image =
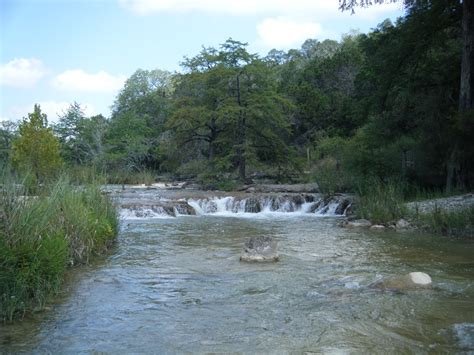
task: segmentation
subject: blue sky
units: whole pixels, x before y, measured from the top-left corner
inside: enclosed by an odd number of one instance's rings
[[[249,44],[249,51],[264,55],[272,48],[282,49],[299,48],[307,37],[322,40],[329,38],[339,40],[343,34],[355,29],[365,33],[387,18],[395,19],[403,14],[400,3],[373,6],[367,9],[358,9],[355,15],[339,12],[337,0],[242,0],[238,1],[222,0],[0,0],[0,120],[19,120],[32,110],[34,103],[40,103],[51,122],[68,107],[69,103],[76,101],[82,105],[88,115],[101,113],[109,117],[111,106],[124,81],[137,69],[162,69],[179,72],[183,57],[196,55],[203,46],[217,46],[229,37]]]

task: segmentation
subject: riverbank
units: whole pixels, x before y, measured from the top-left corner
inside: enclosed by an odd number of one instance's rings
[[[3,184],[0,194],[0,320],[4,322],[23,317],[30,312],[36,312],[44,309],[50,297],[60,289],[66,272],[70,267],[88,262],[90,257],[106,252],[112,244],[118,229],[117,212],[109,197],[102,194],[99,187],[92,185],[79,188],[71,184],[67,178],[61,178],[56,182],[43,187],[32,196],[26,188],[10,181]]]
[[[368,196],[362,196],[358,202],[359,207],[355,209],[355,215],[341,225],[350,228],[367,228],[380,231],[387,229],[402,231],[412,229],[419,229],[429,233],[447,236],[474,238],[474,197],[472,193],[467,194],[408,202],[404,202],[390,190],[384,194],[380,193]]]

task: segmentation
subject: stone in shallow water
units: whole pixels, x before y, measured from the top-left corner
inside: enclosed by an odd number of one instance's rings
[[[373,225],[369,228],[372,230],[376,230],[379,231],[387,229],[386,228],[386,227],[382,225]]]
[[[279,257],[277,249],[277,242],[272,237],[268,236],[259,236],[255,237],[252,237],[248,240],[246,242],[243,248],[242,253],[240,257],[240,261],[251,262],[263,262],[278,261]]]
[[[356,220],[347,222],[344,226],[347,228],[368,228],[372,225],[371,222],[365,219],[360,219]]]
[[[375,288],[391,290],[397,290],[401,291],[405,290],[420,289],[427,288],[431,287],[432,283],[431,277],[427,274],[422,272],[412,272],[408,274],[400,277],[391,278],[381,281],[372,286],[376,287]]]

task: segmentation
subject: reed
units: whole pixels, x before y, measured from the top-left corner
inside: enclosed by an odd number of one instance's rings
[[[72,185],[68,177],[62,176],[55,182],[37,189],[35,196],[29,195],[30,188],[24,186],[23,181],[19,183],[10,177],[4,177],[0,193],[0,319],[5,321],[23,317],[25,313],[43,309],[50,296],[59,290],[66,271],[71,266],[88,262],[90,257],[105,252],[111,245],[117,232],[118,224],[116,209],[107,196],[103,195],[97,185],[90,185],[79,187]]]

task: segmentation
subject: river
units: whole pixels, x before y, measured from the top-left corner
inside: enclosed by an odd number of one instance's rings
[[[218,353],[222,352],[263,353],[315,352],[320,353],[456,353],[474,352],[474,243],[417,233],[376,232],[339,228],[337,216],[281,211],[210,213],[201,212],[194,216],[134,216],[124,213],[116,247],[106,258],[71,272],[63,294],[47,312],[25,321],[0,327],[0,352],[53,353]],[[271,235],[279,242],[280,262],[268,264],[251,264],[238,262],[245,239],[257,235]],[[405,274],[412,271],[423,271],[433,278],[433,289],[399,292],[377,290],[367,286],[381,279]],[[181,199],[183,192],[153,190],[127,191],[115,195],[121,204],[177,195]]]

